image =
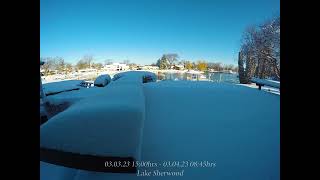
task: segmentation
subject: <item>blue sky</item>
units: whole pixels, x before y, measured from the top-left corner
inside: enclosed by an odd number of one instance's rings
[[[258,24],[280,13],[280,0],[275,0],[40,0],[40,57],[52,57],[59,56],[72,63],[77,62],[83,55],[93,55],[97,62],[112,58],[115,62],[127,59],[131,62],[142,64],[151,64],[161,57],[163,53],[178,53],[181,59],[194,61],[201,60],[206,60],[210,62],[221,62],[227,64],[237,64],[237,53],[239,49],[242,33],[248,25]]]

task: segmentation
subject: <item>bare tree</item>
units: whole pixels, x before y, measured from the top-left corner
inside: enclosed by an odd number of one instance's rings
[[[77,62],[76,67],[78,69],[84,69],[88,67],[88,64],[82,59],[81,59]]]
[[[93,63],[92,66],[92,68],[94,68],[98,70],[101,70],[103,68],[103,64],[101,63]]]
[[[241,74],[246,77],[244,79],[242,76],[242,82],[249,80],[254,76],[264,79],[265,78],[273,78],[280,79],[280,17],[275,17],[277,18],[267,21],[259,26],[252,26],[246,29],[243,35],[242,41],[241,52],[238,62],[239,68],[239,79],[240,77],[240,72],[242,73],[242,69],[245,75]]]
[[[65,66],[66,73],[68,73],[72,72],[73,68],[72,64],[70,63],[66,63]]]
[[[166,69],[171,68],[168,60],[166,56],[164,55],[159,59],[157,61],[157,63],[156,63],[160,70],[161,69]]]
[[[249,83],[249,79],[248,81],[245,70],[244,62],[243,53],[240,51],[238,54],[238,68],[239,80],[241,84],[245,84]]]
[[[84,60],[82,61],[86,63],[88,67],[86,68],[91,68],[92,66],[92,64],[94,60],[92,55],[87,55],[83,56],[82,60]]]
[[[261,34],[262,44],[260,47],[259,52],[264,58],[266,62],[269,66],[268,72],[272,75],[276,76],[277,79],[280,79],[280,17],[275,17],[277,18],[268,21],[261,25]]]
[[[243,35],[242,42],[241,50],[240,50],[238,58],[239,73],[239,77],[240,83],[241,83],[245,84],[250,83],[251,78],[253,77],[256,70],[257,63],[255,55],[256,38],[257,34],[257,28],[253,26],[249,26],[245,31]]]
[[[60,57],[56,57],[56,70],[58,70],[58,72],[64,72],[66,63],[65,63],[64,59]]]
[[[49,75],[49,72],[53,70],[54,70],[54,59],[50,57],[43,57],[42,56],[41,61],[45,63],[40,67],[41,71],[42,69],[44,73],[44,75]]]
[[[66,64],[63,58],[61,57],[47,57],[43,58],[42,56],[41,61],[45,62],[44,65],[41,66],[41,68],[44,72],[44,75],[48,75],[53,71],[63,72],[65,68],[65,64]]]
[[[223,67],[224,70],[233,70],[234,69],[234,65],[230,64],[224,64]]]
[[[112,64],[113,60],[111,59],[107,59],[104,61],[104,65],[108,65]]]
[[[186,60],[182,60],[177,63],[180,65],[181,65],[185,66],[186,62]]]
[[[216,62],[212,62],[208,63],[208,68],[211,69],[218,71],[224,70],[223,69],[222,64],[223,63],[219,62],[214,63]]]
[[[192,70],[194,67],[194,65],[189,61],[185,61],[184,67],[188,70]]]
[[[168,62],[170,66],[171,69],[172,65],[174,65],[175,62],[178,61],[179,56],[177,55],[179,54],[173,53],[167,53],[169,54],[164,54],[163,56]]]

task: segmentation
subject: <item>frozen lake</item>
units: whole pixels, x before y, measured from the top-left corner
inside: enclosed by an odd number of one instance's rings
[[[215,82],[220,82],[237,84],[239,83],[239,79],[236,74],[226,73],[219,72],[215,73],[203,73],[199,75],[199,80],[205,80]],[[190,80],[197,80],[197,79],[196,75],[188,74],[188,75],[185,73],[163,73],[161,74],[163,79],[161,80]],[[158,76],[158,79],[161,79],[161,77],[159,78]]]

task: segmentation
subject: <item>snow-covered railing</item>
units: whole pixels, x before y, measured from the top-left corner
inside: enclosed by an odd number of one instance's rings
[[[266,79],[252,78],[251,82],[256,83],[257,86],[259,86],[259,90],[261,90],[261,86],[266,86],[264,85],[280,89],[280,82],[278,81],[268,80]]]
[[[92,171],[117,172],[136,173],[135,167],[123,168],[117,168],[105,167],[105,161],[133,161],[140,160],[141,155],[142,135],[144,125],[145,113],[145,99],[143,91],[141,76],[135,76],[126,75],[120,77],[116,81],[112,81],[105,90],[105,94],[84,99],[77,102],[64,111],[51,118],[49,121],[40,127],[40,157],[42,161],[68,167],[88,170]]]

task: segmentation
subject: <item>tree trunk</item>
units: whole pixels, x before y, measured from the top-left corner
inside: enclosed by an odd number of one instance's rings
[[[248,80],[246,72],[243,65],[244,65],[244,61],[242,52],[240,51],[238,55],[238,66],[239,80],[241,84],[248,84],[249,82],[249,80]]]

